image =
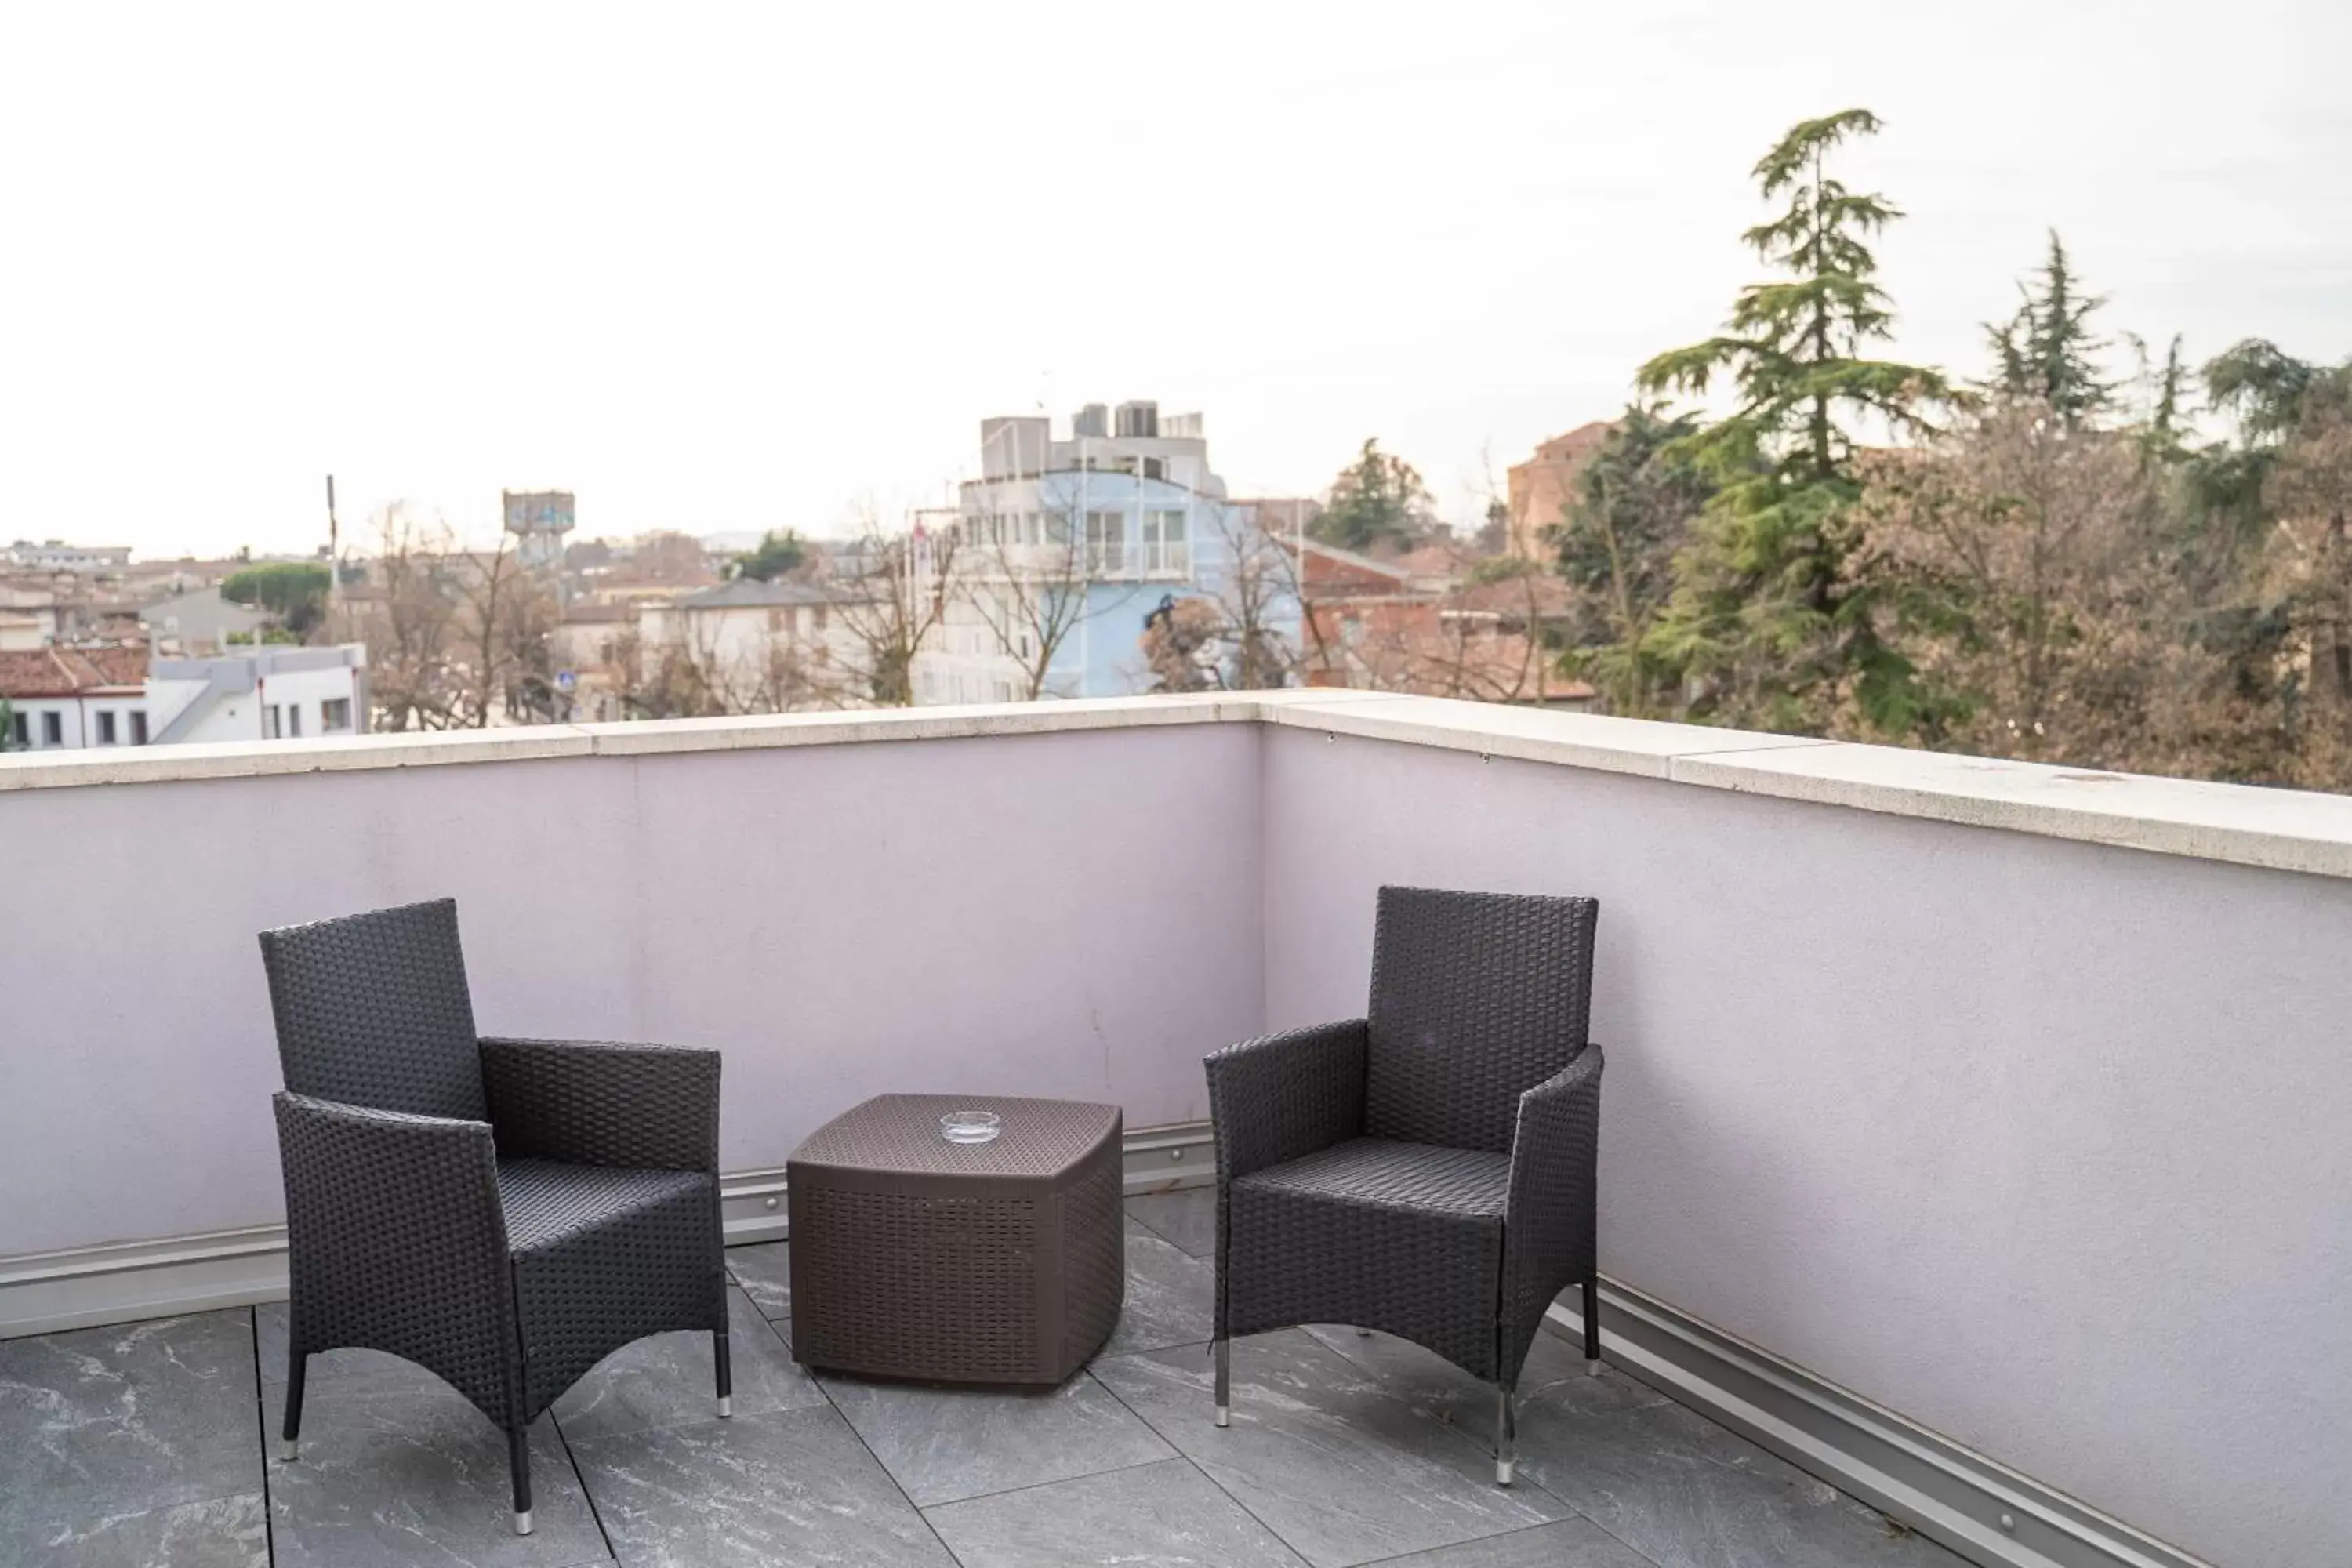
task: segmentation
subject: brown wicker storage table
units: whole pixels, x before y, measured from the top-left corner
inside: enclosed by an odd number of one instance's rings
[[[1111,1333],[1124,1303],[1121,1116],[1117,1106],[1039,1099],[888,1095],[869,1100],[819,1129],[790,1158],[788,1174],[793,1352],[808,1367],[904,1378],[991,1383],[1059,1383],[1077,1370]],[[965,1145],[943,1138],[940,1118],[955,1110],[993,1111],[1002,1121],[995,1142]]]

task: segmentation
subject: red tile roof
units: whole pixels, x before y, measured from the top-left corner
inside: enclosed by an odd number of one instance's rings
[[[149,654],[144,647],[114,647],[83,648],[54,647],[20,651],[0,651],[0,697],[17,699],[72,697],[108,688],[140,687],[145,679]]]

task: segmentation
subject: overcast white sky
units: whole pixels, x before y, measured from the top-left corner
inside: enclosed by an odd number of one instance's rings
[[[2053,224],[2113,303],[2105,322],[2209,354],[2246,334],[2321,359],[2352,355],[2352,7],[2334,3],[1742,4],[1011,4],[982,5],[523,7],[15,5],[0,28],[0,539],[59,536],[159,552],[306,548],[322,538],[321,475],[338,474],[346,529],[383,500],[409,497],[474,532],[494,529],[500,487],[576,489],[582,535],[840,527],[862,496],[893,514],[971,469],[982,416],[1141,396],[1206,415],[1213,462],[1241,493],[1318,491],[1368,434],[1418,463],[1450,513],[1540,437],[1619,408],[1643,357],[1710,331],[1755,267],[1736,237],[1759,213],[1746,171],[1790,121],[1861,103],[1889,124],[1843,171],[1911,213],[1881,247],[1906,354],[1975,374],[1981,321],[2004,312]]]

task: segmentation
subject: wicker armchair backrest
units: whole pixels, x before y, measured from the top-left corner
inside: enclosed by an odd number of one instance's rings
[[[293,1093],[387,1110],[479,1121],[487,1117],[479,1055],[453,900],[446,899],[263,932],[261,938],[286,1089]]]
[[[1499,1152],[1511,1149],[1518,1096],[1565,1067],[1587,1042],[1597,900],[1586,898],[1510,895],[1383,887],[1379,893],[1370,999],[1365,1130],[1370,1136]]]

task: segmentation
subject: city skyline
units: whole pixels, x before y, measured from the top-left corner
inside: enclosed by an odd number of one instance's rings
[[[2241,6],[2224,32],[2188,7],[2005,8],[1814,29],[1801,64],[1759,65],[1802,20],[1690,5],[1633,18],[1506,5],[1315,13],[1031,11],[1012,16],[695,17],[642,35],[558,12],[361,25],[289,9],[205,20],[158,9],[134,29],[61,12],[12,17],[0,58],[0,132],[24,149],[0,369],[0,536],[127,543],[142,554],[305,552],[324,541],[323,474],[337,474],[348,543],[384,501],[404,498],[488,539],[502,489],[566,488],[581,496],[579,536],[844,531],[863,499],[889,524],[971,472],[979,419],[1139,397],[1204,416],[1235,495],[1319,492],[1368,435],[1416,464],[1455,523],[1539,440],[1622,408],[1648,354],[1714,331],[1757,265],[1737,235],[1761,216],[1747,170],[1790,121],[1863,102],[1888,122],[1847,174],[1907,210],[1880,247],[1904,356],[1979,374],[1982,321],[2006,316],[2052,226],[2110,305],[2101,323],[2205,357],[2253,334],[2319,361],[2352,353],[2352,135],[2324,74],[2352,43],[2352,24],[2317,4]]]

